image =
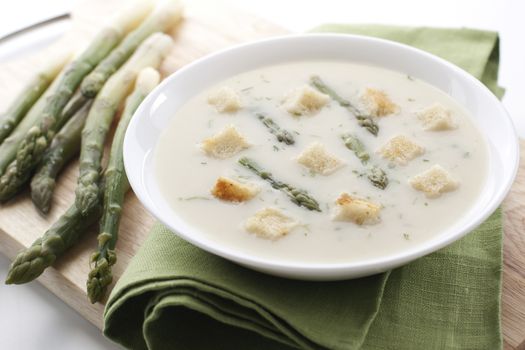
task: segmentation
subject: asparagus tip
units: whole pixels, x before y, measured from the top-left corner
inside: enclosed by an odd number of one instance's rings
[[[36,208],[44,214],[46,214],[49,212],[51,204],[52,196],[55,186],[55,179],[48,177],[34,177],[31,183],[31,197],[32,201]]]
[[[105,258],[95,261],[95,267],[89,272],[88,279],[86,284],[88,297],[91,303],[95,303],[101,300],[104,296],[106,292],[107,288],[111,283],[113,278],[112,277],[111,266],[115,263],[110,262]],[[116,258],[116,255],[112,254],[115,258]]]
[[[37,240],[33,246],[19,253],[11,265],[8,272],[5,282],[7,284],[22,284],[27,283],[39,277],[44,271],[44,270],[54,262],[56,257],[43,249],[42,250],[41,241]]]

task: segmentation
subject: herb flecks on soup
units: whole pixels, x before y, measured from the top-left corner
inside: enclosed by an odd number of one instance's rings
[[[213,242],[235,248],[257,258],[308,263],[338,263],[385,257],[432,239],[460,221],[477,200],[485,184],[488,154],[486,144],[467,112],[447,94],[405,74],[376,67],[340,61],[300,61],[265,67],[228,78],[194,96],[176,111],[155,150],[155,172],[159,189],[177,217]]]

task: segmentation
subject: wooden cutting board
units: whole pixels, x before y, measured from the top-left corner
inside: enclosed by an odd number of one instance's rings
[[[163,64],[162,71],[166,75],[183,65],[213,51],[238,43],[286,33],[287,31],[274,24],[224,6],[220,1],[204,0],[187,1],[184,20],[172,33],[175,43],[172,53]],[[525,224],[525,169],[521,169],[515,184],[505,203],[505,229],[502,316],[505,349],[525,349],[525,235],[521,234]],[[27,247],[48,228],[73,201],[77,172],[77,162],[70,165],[61,176],[56,191],[53,209],[47,217],[40,216],[33,207],[27,192],[20,195],[14,200],[0,207],[0,250],[7,256],[12,259],[20,249]],[[0,110],[4,109],[33,71],[35,66],[53,51],[69,48],[79,48],[79,44],[86,43],[107,17],[126,2],[125,0],[92,0],[81,3],[74,12],[71,31],[57,42],[36,56],[28,57],[0,66]],[[96,246],[96,229],[94,228],[52,268],[48,270],[37,280],[98,327],[102,326],[103,304],[90,305],[85,292],[85,282],[89,267],[88,263],[90,254]],[[121,275],[128,263],[144,240],[153,220],[131,192],[126,199],[117,249],[118,260],[113,270],[116,280]],[[22,285],[11,288],[24,288]],[[525,151],[525,142],[522,147]]]

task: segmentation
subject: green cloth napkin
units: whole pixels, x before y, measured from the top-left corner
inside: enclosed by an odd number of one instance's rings
[[[183,350],[236,349],[264,350],[297,348],[314,349],[495,349],[501,348],[500,307],[502,257],[501,251],[502,219],[499,209],[480,227],[453,245],[393,271],[365,278],[339,282],[303,282],[269,276],[243,268],[190,245],[159,224],[154,225],[150,235],[114,288],[106,305],[104,334],[108,337],[130,349],[179,349]],[[496,33],[465,29],[443,29],[370,26],[327,25],[316,30],[323,31],[364,34],[399,41],[434,53],[462,67],[481,80],[497,94],[503,93],[497,86],[498,50],[498,37]]]

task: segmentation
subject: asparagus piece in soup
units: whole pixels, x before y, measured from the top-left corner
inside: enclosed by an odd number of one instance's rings
[[[345,99],[338,94],[331,88],[318,76],[312,76],[310,80],[311,85],[317,89],[321,92],[331,97],[335,101],[342,107],[346,109],[355,116],[358,121],[358,124],[366,129],[375,136],[377,136],[379,130],[378,126],[370,115],[367,115],[355,107],[349,100]]]
[[[280,126],[271,118],[262,113],[256,113],[257,118],[268,128],[270,132],[277,138],[278,142],[282,142],[288,145],[293,145],[295,142],[293,135],[288,131],[280,128]]]
[[[353,151],[357,158],[359,158],[361,162],[365,165],[366,165],[370,158],[369,154],[366,150],[364,145],[356,136],[349,134],[345,134],[341,136],[341,137],[345,145],[349,150]]]
[[[368,168],[367,169],[367,177],[372,184],[372,185],[376,187],[384,190],[387,186],[389,181],[387,176],[385,172],[380,168],[376,166],[372,166]]]
[[[307,191],[300,189],[298,189],[290,185],[274,179],[271,173],[264,170],[253,160],[246,157],[242,157],[238,162],[243,166],[250,170],[256,174],[261,178],[269,183],[273,188],[281,191],[287,195],[294,204],[304,207],[310,210],[321,212],[318,202],[307,193]]]
[[[360,159],[361,163],[367,167],[366,172],[367,177],[372,184],[374,186],[381,189],[385,189],[388,184],[388,179],[386,173],[380,168],[376,166],[366,166],[370,158],[370,154],[366,150],[364,145],[359,138],[353,135],[349,134],[345,134],[341,136],[341,137],[345,145],[349,150],[353,151],[356,156]]]

